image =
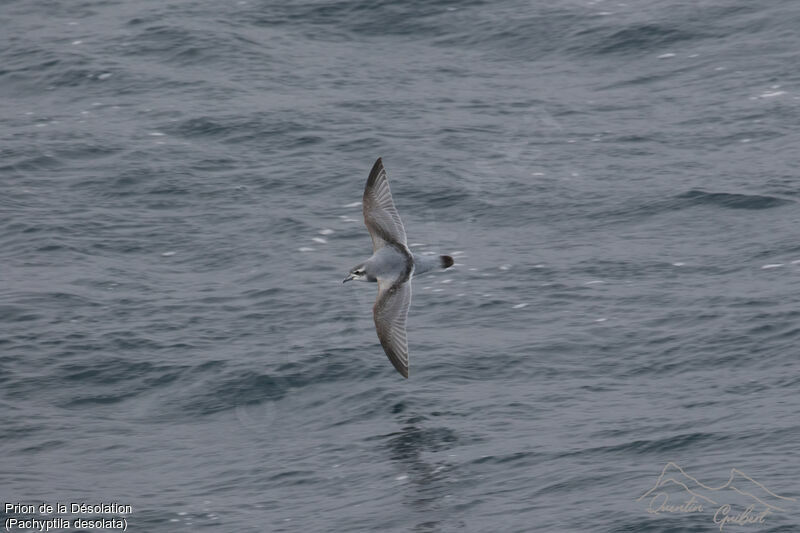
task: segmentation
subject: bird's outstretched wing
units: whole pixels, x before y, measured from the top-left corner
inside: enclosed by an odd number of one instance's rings
[[[381,158],[378,158],[371,171],[367,181],[363,197],[363,211],[365,223],[373,242],[373,251],[376,251],[388,243],[400,244],[405,248],[407,244],[405,230],[392,198],[386,174]]]
[[[392,283],[379,281],[379,292],[373,310],[374,318],[377,334],[383,348],[389,359],[397,371],[406,378],[408,378],[408,352],[406,326],[407,315],[411,300],[411,284],[407,282],[398,282]]]

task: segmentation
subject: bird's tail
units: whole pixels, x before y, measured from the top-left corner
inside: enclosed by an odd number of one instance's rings
[[[414,266],[414,276],[439,268],[444,269],[451,267],[454,263],[454,259],[450,256],[446,255],[421,255],[413,254]]]

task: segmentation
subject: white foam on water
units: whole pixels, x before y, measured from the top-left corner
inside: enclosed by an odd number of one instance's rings
[[[441,292],[445,289],[439,288],[435,288],[437,289],[433,289],[433,292]]]
[[[112,74],[107,72],[99,75],[96,77],[100,80],[104,80],[109,78],[113,75]]]
[[[593,280],[584,283],[585,285],[604,284],[605,282],[601,280]]]
[[[422,243],[412,243],[408,246],[413,247],[417,247],[426,246],[426,244]]]
[[[319,231],[319,233],[323,235],[329,235],[334,233],[334,230],[326,228]]]
[[[351,208],[360,206],[363,204],[359,201],[348,204],[347,204],[343,207],[347,208]]]
[[[165,257],[169,257],[174,255],[177,253],[174,251],[166,251],[168,252],[163,252],[161,255]]]
[[[665,53],[660,55],[656,58],[661,59],[669,58],[674,57],[675,57],[676,54],[674,53]]]
[[[312,239],[313,241],[318,243],[323,244],[327,243],[327,240],[321,237],[313,237]]]
[[[594,320],[596,321],[594,322],[603,322],[607,320],[606,318],[599,318]]]
[[[762,266],[761,268],[764,269],[769,269],[776,268],[784,266],[784,264],[782,263],[779,263],[775,264],[767,264]]]
[[[150,136],[154,136],[158,137],[161,136],[165,136],[165,134],[164,133],[155,131],[156,132],[150,132],[149,134]]]
[[[513,306],[512,307],[513,309],[517,309],[525,307],[529,304],[525,303],[520,303]]]
[[[71,43],[73,45],[78,45],[82,44],[83,41],[79,40],[76,40]]]
[[[678,267],[683,266],[686,264],[682,262],[675,262],[671,265]]]
[[[512,265],[508,264],[504,264],[499,267],[500,270],[508,270],[510,269]]]
[[[303,252],[307,252],[314,251],[314,249],[310,247],[302,247],[298,248],[298,251]]]
[[[784,91],[776,91],[772,92],[765,92],[758,96],[761,98],[770,98],[782,95],[787,93]]]

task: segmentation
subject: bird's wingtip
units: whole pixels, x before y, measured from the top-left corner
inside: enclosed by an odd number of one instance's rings
[[[382,158],[378,157],[373,166],[370,172],[367,182],[367,187],[371,186],[379,176],[383,167],[382,162]]]

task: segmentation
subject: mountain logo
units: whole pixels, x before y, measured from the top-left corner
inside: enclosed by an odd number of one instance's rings
[[[687,513],[701,513],[715,509],[713,520],[721,529],[728,524],[740,525],[764,523],[767,516],[780,512],[786,512],[797,499],[777,494],[740,470],[731,468],[727,481],[719,486],[707,485],[689,474],[675,462],[668,462],[663,468],[653,487],[637,498],[637,503],[647,499],[647,512],[652,515]],[[681,496],[685,499],[679,503],[673,502]]]

